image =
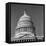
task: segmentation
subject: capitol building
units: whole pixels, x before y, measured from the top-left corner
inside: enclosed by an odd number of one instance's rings
[[[15,33],[13,40],[14,39],[13,41],[17,40],[21,40],[28,39],[35,40],[36,39],[35,34],[34,25],[32,21],[32,17],[27,14],[25,10],[24,13],[19,19],[17,23],[17,25],[15,29],[16,30]]]

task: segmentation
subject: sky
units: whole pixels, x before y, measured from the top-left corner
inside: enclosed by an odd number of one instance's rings
[[[15,29],[17,25],[17,22],[22,15],[23,15],[24,11],[25,8],[26,10],[26,14],[27,12],[28,16],[32,17],[32,22],[34,23],[35,31],[37,36],[43,36],[44,33],[42,32],[44,32],[43,27],[43,6],[30,5],[23,5],[15,4],[11,4],[11,37],[13,37],[15,33],[16,30]]]

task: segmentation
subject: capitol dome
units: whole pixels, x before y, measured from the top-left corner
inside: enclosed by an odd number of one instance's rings
[[[32,27],[32,22],[30,21],[32,21],[31,17],[27,15],[25,11],[24,12],[24,13],[20,18],[17,24],[17,27],[15,28],[26,27]]]
[[[15,29],[15,34],[14,38],[19,39],[19,38],[22,39],[20,38],[25,39],[30,39],[28,38],[32,39],[36,39],[35,38],[33,27],[32,19],[29,15],[28,16],[24,10],[24,13],[20,18],[17,23],[17,25]]]

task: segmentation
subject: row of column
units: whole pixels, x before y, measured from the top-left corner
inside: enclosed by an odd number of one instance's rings
[[[18,27],[17,32],[25,32],[23,31],[27,32],[25,31],[33,32],[33,29],[29,27],[21,27],[23,28],[19,28]]]

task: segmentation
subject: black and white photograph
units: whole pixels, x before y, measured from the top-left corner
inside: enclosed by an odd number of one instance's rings
[[[19,43],[32,42],[44,42],[45,40],[45,5],[43,4],[38,4],[24,3],[6,3],[6,42],[11,43]]]

